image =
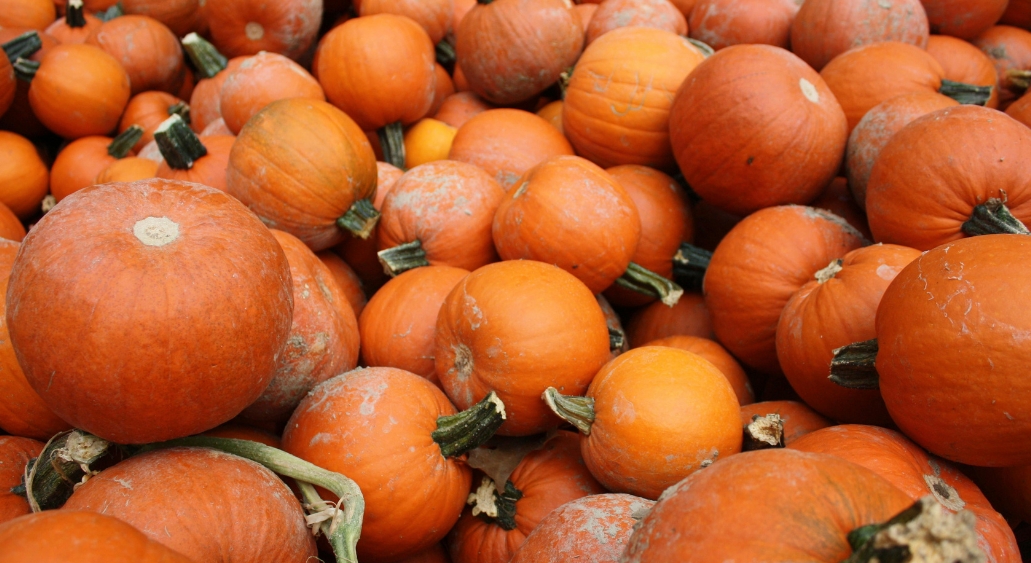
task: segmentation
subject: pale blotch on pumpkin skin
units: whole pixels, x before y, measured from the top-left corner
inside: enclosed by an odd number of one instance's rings
[[[810,101],[814,103],[819,103],[820,99],[819,94],[815,86],[810,82],[804,78],[800,78],[799,84],[804,96]]]
[[[143,245],[161,247],[173,242],[179,238],[179,225],[173,221],[166,217],[148,217],[135,223],[133,229],[133,234]]]
[[[245,33],[246,37],[250,40],[255,41],[262,39],[264,35],[264,30],[263,26],[259,23],[255,22],[248,22],[245,26]]]

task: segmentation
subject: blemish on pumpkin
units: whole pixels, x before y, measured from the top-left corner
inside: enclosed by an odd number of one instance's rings
[[[753,156],[749,156],[745,164],[750,166],[754,161],[754,157]]]
[[[464,344],[460,344],[453,346],[454,358],[453,371],[460,380],[466,380],[471,374],[473,370],[473,360],[470,348]]]
[[[963,509],[966,503],[960,498],[959,494],[953,487],[949,485],[937,475],[932,475],[924,474],[923,479],[936,499],[944,506],[949,509],[957,512]],[[935,467],[935,474],[939,470]]]
[[[245,33],[246,37],[250,40],[255,41],[262,39],[264,35],[264,29],[262,25],[256,22],[248,22],[245,26]]]
[[[173,221],[166,217],[148,217],[138,221],[134,224],[133,233],[137,239],[145,245],[159,247],[164,246],[178,239],[179,235],[179,225]]]
[[[819,103],[820,99],[819,94],[815,86],[810,82],[804,78],[800,78],[799,85],[804,96],[810,101],[814,103]]]

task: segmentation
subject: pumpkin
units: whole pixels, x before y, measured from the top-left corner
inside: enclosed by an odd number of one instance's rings
[[[34,29],[42,32],[56,19],[57,15],[52,0],[3,0],[0,4],[0,27],[22,27]]]
[[[982,50],[991,60],[997,70],[999,93],[999,107],[1003,109],[1027,90],[1031,73],[1031,32],[1011,26],[999,25],[989,28],[972,40],[973,44]]]
[[[16,242],[20,242],[24,237],[26,233],[25,227],[11,209],[0,202],[0,238]]]
[[[289,98],[304,98],[325,101],[325,96],[319,83],[302,67],[285,56],[274,53],[262,52],[244,60],[233,70],[228,72],[223,82],[220,100],[220,111],[226,125],[234,135],[238,134],[246,122],[255,114],[273,101]]]
[[[494,107],[471,92],[457,92],[445,98],[445,99],[433,117],[437,120],[456,128],[459,128],[476,115]]]
[[[374,229],[369,238],[363,239],[357,236],[345,236],[344,241],[335,247],[335,251],[350,265],[361,280],[369,294],[375,292],[388,278],[378,258],[377,242]],[[377,161],[377,187],[373,203],[373,207],[378,210],[382,209],[382,204],[396,180],[403,174],[402,170],[387,163]]]
[[[7,206],[19,217],[25,219],[38,213],[40,203],[48,192],[49,172],[46,165],[42,160],[35,146],[28,140],[17,134],[0,130],[0,202]]]
[[[624,331],[620,317],[603,295],[599,294],[595,297],[605,317],[609,335],[611,357],[615,357],[630,349],[629,342]]]
[[[765,417],[771,414],[777,414],[783,424],[783,440],[785,445],[789,445],[803,436],[822,428],[832,426],[832,422],[816,412],[803,403],[795,401],[780,400],[759,402],[741,406],[741,426],[746,426],[757,417]]]
[[[70,0],[66,3],[68,8],[63,18],[56,20],[47,27],[45,33],[56,39],[59,43],[84,43],[89,35],[103,24],[101,20],[91,14],[85,13],[82,0]]]
[[[30,508],[26,498],[13,492],[15,488],[22,484],[27,464],[33,459],[37,458],[43,449],[44,443],[29,438],[14,436],[0,436],[0,530],[5,522],[30,513]]]
[[[1031,130],[998,111],[974,106],[960,106],[936,111],[914,121],[897,133],[882,150],[873,168],[867,187],[867,211],[871,229],[876,240],[927,250],[964,237],[989,232],[1028,232],[1026,226],[1031,224],[1031,186],[1020,166],[1031,146]]]
[[[349,372],[318,385],[301,403],[289,421],[283,436],[283,448],[288,452],[326,469],[346,474],[359,485],[366,503],[358,549],[359,560],[392,560],[412,555],[440,541],[459,518],[471,483],[471,472],[464,453],[491,437],[505,415],[505,408],[494,396],[471,410],[460,414],[439,389],[424,378],[397,368],[376,367]]]
[[[10,61],[5,57],[0,57],[0,117],[11,107],[14,101],[18,87],[14,71]]]
[[[192,108],[179,98],[169,93],[158,91],[148,91],[137,94],[131,98],[120,120],[118,129],[121,134],[134,125],[142,127],[142,135],[132,147],[133,152],[137,152],[154,139],[154,133],[157,128],[174,113],[180,115],[188,125],[191,121],[192,115]]]
[[[407,17],[419,24],[428,34],[432,43],[436,44],[442,41],[450,30],[456,7],[455,0],[404,0],[399,2],[392,0],[363,0],[359,3],[355,2],[359,16],[364,17],[381,13],[389,13]]]
[[[978,545],[992,561],[1016,561],[1020,558],[1013,532],[974,483],[948,462],[929,455],[921,448],[899,433],[888,429],[859,425],[840,425],[834,427],[818,430],[795,441],[790,447],[798,451],[833,455],[870,469],[906,493],[914,500],[930,494],[943,506],[953,512],[965,509],[977,516]]]
[[[969,40],[974,38],[997,22],[1002,16],[1006,9],[1008,0],[921,0],[926,12],[933,33],[953,36]]]
[[[0,525],[0,540],[5,548],[0,557],[1,563],[18,563],[31,561],[39,563],[56,563],[75,560],[80,563],[191,563],[189,558],[149,538],[133,526],[113,517],[83,511],[63,510],[50,510],[43,512],[31,514]]]
[[[676,335],[649,341],[644,346],[657,346],[674,348],[690,352],[712,363],[724,376],[730,384],[740,405],[752,404],[756,399],[750,382],[743,368],[720,344],[707,338],[683,335]]]
[[[192,32],[201,33],[207,33],[207,10],[204,0],[120,0],[125,14],[147,16],[160,22],[171,30],[179,38]]]
[[[255,115],[241,131],[232,147],[226,174],[228,192],[244,203],[270,226],[297,236],[315,251],[326,249],[343,240],[347,229],[366,238],[379,215],[367,200],[375,194],[376,168],[373,152],[363,133],[347,115],[326,102],[304,99],[287,99],[274,102]]]
[[[673,153],[687,182],[698,195],[730,213],[745,214],[770,206],[789,203],[806,203],[816,197],[834,176],[840,165],[847,137],[845,117],[834,95],[820,76],[794,55],[780,48],[764,45],[736,45],[722,50],[704,61],[689,75],[676,95],[670,113],[670,128]],[[760,144],[753,142],[758,136],[765,140]]]
[[[126,15],[105,22],[86,40],[88,44],[98,46],[117,60],[128,73],[133,95],[150,90],[158,90],[174,93],[178,93],[187,72],[178,39],[170,29],[157,20],[146,16]]]
[[[176,181],[151,180],[125,184],[108,184],[81,189],[49,212],[26,237],[14,265],[7,294],[7,324],[14,350],[29,382],[58,416],[79,428],[119,443],[143,443],[183,436],[209,429],[233,417],[260,395],[272,377],[277,356],[288,335],[292,308],[289,266],[281,248],[264,225],[235,200],[211,188]],[[54,332],[68,335],[68,341],[57,350],[51,345]],[[168,350],[175,350],[177,362],[167,362]],[[104,217],[103,221],[89,221],[84,217]]]
[[[577,278],[553,265],[527,260],[494,263],[478,269],[460,281],[445,299],[437,319],[434,353],[436,373],[449,397],[460,408],[467,408],[494,390],[506,406],[507,418],[498,433],[508,436],[530,435],[558,426],[560,422],[539,398],[546,388],[555,387],[565,394],[582,394],[596,373],[610,357],[608,330],[604,316],[591,291]]]
[[[989,99],[985,105],[990,108],[997,109],[999,102],[999,76],[990,58],[981,50],[969,42],[954,37],[942,35],[933,35],[929,37],[926,49],[941,65],[944,71],[944,79],[980,86],[988,86],[993,88]]]
[[[335,282],[344,294],[352,309],[354,315],[358,318],[366,305],[368,300],[365,293],[363,283],[352,267],[345,262],[340,256],[331,250],[324,250],[315,254],[329,270]]]
[[[912,121],[922,116],[940,109],[958,105],[956,101],[946,96],[933,92],[913,92],[890,98],[880,103],[867,112],[852,131],[846,148],[845,169],[848,180],[848,186],[856,202],[865,211],[867,188],[871,172],[881,152],[895,134]]]
[[[721,242],[714,252],[704,278],[705,303],[712,316],[712,324],[717,340],[742,362],[764,373],[775,374],[780,371],[775,344],[778,318],[791,296],[833,260],[862,245],[864,241],[859,233],[839,217],[823,210],[800,206],[780,206],[761,210],[747,217],[735,226]]]
[[[998,22],[1000,24],[1013,26],[1028,29],[1031,25],[1031,3],[1027,0],[1010,0],[1003,15]]]
[[[556,414],[581,430],[581,453],[591,474],[610,491],[628,493],[654,500],[668,487],[719,459],[740,452],[742,438],[738,400],[728,380],[716,366],[698,355],[679,349],[660,346],[647,346],[631,350],[610,361],[596,374],[584,398],[560,394],[550,387],[542,397]]]
[[[9,87],[14,90],[13,98],[6,113],[0,114],[0,130],[13,132],[25,137],[34,138],[48,134],[46,127],[42,124],[32,111],[28,96],[30,83],[23,80],[17,80],[18,73],[13,73]],[[16,61],[19,56],[33,62],[40,62],[42,58],[52,47],[58,45],[57,41],[47,34],[21,27],[11,28],[0,27],[0,41],[9,58]],[[5,64],[0,61],[0,68]]]
[[[290,264],[294,307],[290,334],[278,358],[275,375],[260,397],[245,409],[240,416],[246,421],[284,423],[306,394],[318,384],[336,375],[352,370],[357,366],[360,344],[357,318],[346,296],[333,279],[332,273],[299,239],[282,231],[272,230],[273,235],[283,249]]]
[[[511,563],[548,563],[558,558],[565,560],[602,561],[617,561],[625,547],[634,525],[654,503],[646,499],[630,495],[617,493],[592,495],[569,502],[557,508],[540,521],[512,557]]]
[[[688,25],[685,16],[667,0],[607,0],[600,3],[586,28],[586,44],[589,45],[603,35],[616,29],[624,27],[643,27],[664,30],[680,36],[687,35]]]
[[[456,93],[455,85],[447,69],[438,62],[434,65],[435,75],[435,86],[433,102],[426,115],[431,116],[435,115],[439,110],[446,98]]]
[[[720,0],[700,0],[690,14],[689,25],[689,36],[693,39],[701,41],[717,50],[736,44],[766,44],[788,49],[792,24],[799,9],[799,4],[793,0],[752,0],[748,1]]]
[[[586,43],[586,33],[594,14],[600,5],[593,3],[581,3],[575,5],[574,8],[578,15],[585,34],[585,45]]]
[[[489,3],[479,3],[468,12],[456,28],[456,49],[458,65],[473,92],[491,103],[505,105],[526,101],[541,93],[559,79],[560,74],[575,63],[584,46],[584,33],[579,17],[566,0],[496,0]]]
[[[224,438],[248,440],[264,444],[271,447],[279,449],[281,445],[281,440],[276,435],[258,428],[239,423],[229,422],[207,431],[201,434],[203,436],[220,437]]]
[[[32,111],[47,128],[67,139],[74,139],[90,135],[103,135],[114,129],[129,100],[130,94],[129,76],[118,60],[94,45],[67,44],[56,46],[48,52],[41,62],[31,81],[28,96]]]
[[[674,306],[670,307],[658,301],[638,310],[631,314],[626,324],[626,335],[631,348],[638,347],[656,339],[679,335],[683,335],[709,338],[713,337],[711,315],[705,304],[705,300],[701,293],[685,292]]]
[[[202,184],[223,191],[227,191],[226,172],[231,150],[235,143],[235,137],[229,136],[197,137],[189,127],[177,114],[173,114],[158,127],[154,134],[160,151],[164,159],[159,165],[155,177]]]
[[[430,265],[446,265],[471,271],[499,259],[490,233],[495,213],[506,194],[495,180],[485,171],[473,165],[457,161],[441,160],[413,168],[398,179],[383,201],[380,220],[377,230],[379,259],[388,273],[395,275],[415,267]]]
[[[212,45],[194,32],[182,39],[182,45],[184,50],[194,64],[200,77],[190,97],[191,125],[195,131],[201,131],[221,117],[221,91],[227,77],[249,57],[238,57],[228,60]]]
[[[235,134],[227,127],[223,118],[220,117],[207,125],[198,135],[202,137],[217,136],[235,136]]]
[[[833,180],[819,197],[810,203],[811,207],[827,210],[843,218],[866,238],[872,239],[866,215],[862,207],[860,207],[848,186],[848,181],[846,177],[840,176]]]
[[[545,120],[532,113],[516,109],[502,108],[483,111],[473,116],[460,126],[453,140],[448,158],[476,165],[490,173],[505,190],[509,190],[523,174],[544,160],[558,155],[573,155],[573,149],[568,140]]]
[[[148,159],[137,157],[128,157],[113,162],[99,173],[93,183],[98,184],[113,182],[132,182],[156,177],[158,167],[158,163]]]
[[[558,430],[543,446],[526,454],[500,487],[491,477],[483,476],[474,491],[470,493],[467,501],[471,508],[466,508],[458,522],[449,534],[447,543],[453,563],[508,563],[527,537],[548,514],[568,502],[605,492],[604,488],[593,478],[585,466],[579,452],[578,437],[573,432]]]
[[[998,509],[1004,516],[1012,521],[1031,522],[1031,465],[995,468],[967,467],[963,469],[978,485],[994,507]]]
[[[410,169],[428,163],[447,159],[457,128],[432,118],[424,118],[404,132],[405,158],[405,168]]]
[[[1007,107],[1005,113],[1026,126],[1031,127],[1031,97],[1023,96]]]
[[[928,17],[920,0],[897,0],[893,2],[880,2],[876,0],[863,0],[856,2],[841,2],[837,0],[807,0],[800,7],[791,29],[791,50],[818,71],[838,55],[854,48],[878,42],[895,41],[914,45],[923,48],[927,46],[929,33]]]
[[[566,87],[562,116],[562,129],[579,154],[604,167],[626,164],[646,165],[661,169],[671,169],[674,163],[670,140],[669,116],[671,101],[688,74],[705,59],[704,54],[684,38],[669,31],[641,27],[615,29],[591,44],[579,59]],[[608,0],[604,5],[623,0]]]
[[[280,54],[294,60],[302,58],[314,44],[322,16],[323,3],[315,0],[293,0],[281,1],[274,4],[258,4],[245,0],[222,0],[204,5],[204,16],[209,26],[212,41],[220,51],[230,57],[254,55],[262,51]]]
[[[50,172],[50,192],[58,202],[79,190],[95,183],[96,176],[112,163],[124,157],[133,155],[132,147],[144,132],[140,127],[127,129],[116,138],[97,136],[82,137],[71,142],[58,153]]]
[[[104,470],[76,489],[61,510],[84,510],[115,517],[134,526],[150,538],[196,561],[235,563],[283,560],[302,561],[317,554],[315,543],[305,524],[304,512],[289,488],[271,471],[252,461],[211,449],[179,447],[140,454]]]
[[[549,103],[536,112],[536,115],[544,119],[561,132],[563,132],[562,119],[562,112],[564,104],[563,100],[557,100]],[[578,4],[578,6],[594,6],[594,4]]]

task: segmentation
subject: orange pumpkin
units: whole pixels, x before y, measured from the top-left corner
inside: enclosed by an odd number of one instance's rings
[[[690,12],[689,26],[689,36],[706,44],[717,50],[736,44],[766,44],[788,49],[792,24],[799,9],[799,4],[794,0],[700,0]]]
[[[159,164],[153,160],[137,157],[128,157],[114,161],[97,175],[93,183],[98,184],[113,182],[132,182],[156,177]]]
[[[743,368],[720,344],[707,338],[683,335],[677,335],[649,341],[645,346],[658,346],[674,348],[690,352],[710,362],[723,374],[730,384],[740,405],[752,404],[756,399],[750,382]]]
[[[66,145],[57,155],[50,172],[50,192],[58,202],[75,192],[94,183],[96,176],[112,163],[124,157],[133,155],[132,148],[143,131],[137,127],[125,131],[116,138],[93,136],[79,138]]]
[[[87,40],[87,44],[98,46],[117,60],[128,73],[133,95],[150,90],[157,90],[174,93],[180,90],[187,71],[183,58],[183,53],[176,35],[162,23],[150,17],[135,15],[125,15],[103,23]]]
[[[456,92],[445,99],[433,117],[438,120],[458,129],[474,116],[495,107],[484,101],[472,92]]]
[[[46,28],[45,32],[62,44],[71,43],[84,43],[89,35],[103,24],[102,20],[91,14],[85,13],[82,0],[68,0],[67,9],[64,17],[55,21]]]
[[[608,0],[599,4],[586,28],[586,44],[590,45],[603,35],[621,27],[641,27],[664,30],[680,36],[687,35],[688,25],[685,16],[667,0]]]
[[[999,93],[999,107],[1004,109],[1027,90],[1031,74],[1031,31],[1004,25],[997,25],[989,28],[972,40],[973,44],[982,50],[991,60],[997,70]]]
[[[839,176],[830,183],[821,195],[810,203],[811,207],[827,210],[843,218],[867,239],[872,239],[865,213],[858,203],[849,188],[847,178],[843,176]]]
[[[235,137],[229,136],[197,137],[185,122],[176,114],[161,124],[155,132],[155,137],[164,160],[159,164],[155,177],[201,184],[227,192],[226,172],[231,151],[235,143]]]
[[[993,88],[991,96],[985,105],[990,108],[997,108],[999,103],[999,76],[990,58],[976,46],[969,42],[953,37],[942,35],[931,35],[928,40],[926,49],[943,67],[945,79],[980,86],[988,86]]]
[[[713,337],[711,317],[703,296],[699,293],[685,292],[674,306],[670,307],[658,301],[636,311],[630,317],[626,325],[626,335],[631,348],[642,346],[651,341],[665,337],[681,335],[709,338]]]
[[[345,236],[344,241],[335,247],[335,251],[353,268],[369,293],[374,293],[388,278],[378,258],[377,242],[374,228],[368,239],[363,239],[358,236]],[[393,185],[403,174],[402,170],[387,163],[377,161],[377,187],[372,206],[378,211],[382,208],[382,204]]]
[[[3,524],[16,518],[30,513],[30,508],[26,498],[14,493],[13,489],[23,484],[23,478],[26,472],[26,466],[30,460],[37,458],[43,449],[44,443],[28,438],[15,436],[0,436],[0,530],[3,530]],[[5,543],[5,551],[10,546]],[[0,538],[4,534],[0,531]]]
[[[192,32],[199,33],[206,33],[208,28],[206,16],[207,12],[204,0],[120,0],[126,14],[147,16],[160,22],[166,26],[179,38]]]
[[[356,317],[360,316],[368,301],[365,292],[363,283],[352,267],[345,262],[340,256],[331,250],[325,250],[317,253],[316,255],[330,271],[339,288],[343,291]]]
[[[41,202],[47,193],[49,180],[49,172],[46,165],[42,160],[36,147],[28,140],[17,134],[0,130],[0,201],[18,216],[23,219],[31,217],[39,212]]]
[[[455,0],[363,0],[359,2],[354,2],[359,16],[364,17],[380,13],[389,13],[407,17],[419,24],[427,33],[434,44],[440,43],[451,29],[454,16],[455,6]]]
[[[200,78],[190,95],[191,125],[195,131],[203,131],[208,125],[221,117],[221,91],[226,79],[247,57],[238,57],[228,60],[212,45],[193,32],[182,39],[182,47],[196,67]]]
[[[446,160],[448,156],[457,128],[432,118],[424,118],[404,132],[405,158],[405,167],[409,169],[432,162]]]
[[[974,38],[997,22],[1001,18],[1007,7],[1008,0],[921,0],[926,12],[933,33],[953,36],[969,40]]]
[[[131,98],[121,118],[118,129],[121,134],[134,125],[141,127],[143,131],[142,135],[132,148],[136,153],[154,139],[154,133],[157,128],[174,113],[179,114],[189,124],[192,117],[192,109],[185,102],[174,95],[159,91],[147,91],[136,95]]]
[[[304,68],[288,58],[276,53],[262,52],[245,59],[231,71],[227,72],[223,82],[219,107],[226,125],[235,136],[252,116],[275,100],[290,98],[304,98],[325,101],[325,96],[321,86]]]
[[[741,426],[747,426],[756,417],[765,417],[771,414],[775,414],[779,416],[783,424],[783,439],[785,445],[789,445],[801,437],[819,429],[834,425],[831,421],[814,411],[802,402],[780,400],[753,403],[741,406]]]
[[[1026,29],[1031,28],[1031,3],[1027,0],[1010,0],[1004,13],[998,22],[1000,24],[1009,25]]]
[[[20,220],[9,207],[0,202],[0,238],[6,239],[11,241],[20,242],[26,234],[26,229]]]
[[[255,55],[262,51],[279,54],[298,61],[306,55],[314,44],[322,16],[322,2],[310,0],[290,0],[278,2],[274,5],[256,4],[247,0],[222,0],[205,5],[204,15],[210,28],[210,35],[214,44],[229,57]]]
[[[56,19],[57,15],[52,0],[1,0],[0,5],[0,27],[22,27],[34,29],[42,32]]]
[[[0,130],[8,131],[31,138],[47,135],[47,130],[32,111],[28,96],[30,84],[23,80],[17,80],[13,73],[8,87],[14,90],[8,111],[0,115]],[[56,40],[44,33],[22,27],[7,28],[0,26],[0,42],[8,56],[16,61],[19,56],[34,62],[40,62],[42,58],[50,49],[58,44]],[[36,39],[41,43],[42,47],[38,45]],[[0,67],[5,64],[0,61]],[[0,100],[4,95],[0,94]]]

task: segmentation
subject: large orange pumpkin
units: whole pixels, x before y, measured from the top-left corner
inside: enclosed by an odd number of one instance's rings
[[[321,86],[304,68],[288,58],[277,53],[261,52],[244,60],[224,78],[219,105],[221,115],[234,135],[238,133],[250,118],[273,101],[289,98],[305,98],[325,101],[325,96]]]
[[[105,22],[87,39],[87,43],[99,47],[116,59],[128,73],[133,95],[150,90],[158,90],[178,94],[187,73],[182,50],[174,33],[159,21],[149,17],[137,15],[126,15]]]
[[[10,208],[19,218],[29,218],[37,213],[41,202],[48,192],[49,172],[36,147],[27,139],[15,133],[0,130],[0,201]]]
[[[219,50],[229,57],[253,55],[263,51],[281,54],[297,61],[307,54],[313,45],[321,22],[323,2],[315,0],[281,0],[274,3],[256,3],[249,0],[221,0],[205,4],[202,0],[203,14],[209,26],[212,40]]]
[[[0,27],[23,27],[35,29],[42,32],[56,19],[56,10],[52,0],[3,0],[0,4]]]
[[[689,25],[689,36],[693,39],[701,41],[716,50],[738,44],[766,44],[788,49],[792,24],[799,9],[799,4],[794,0],[700,0],[690,12]]]
[[[998,72],[987,54],[971,43],[954,37],[943,35],[931,35],[927,43],[927,50],[941,65],[945,72],[944,78],[952,81],[976,85],[993,87],[991,95],[985,107],[998,108],[1000,93]]]
[[[994,24],[1001,18],[1007,7],[1008,0],[921,0],[926,12],[933,33],[953,36],[969,40],[974,38]]]

